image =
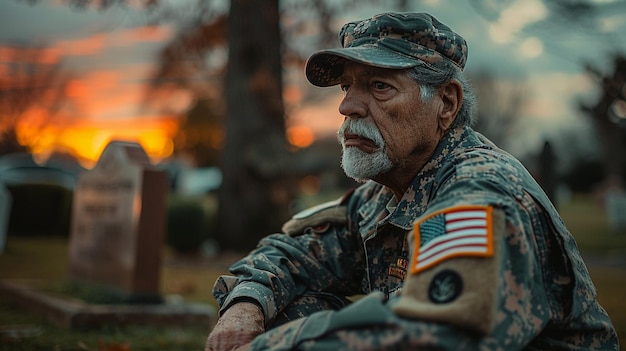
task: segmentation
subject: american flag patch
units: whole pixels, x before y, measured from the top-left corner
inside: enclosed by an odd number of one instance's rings
[[[415,223],[414,228],[415,245],[411,265],[411,273],[414,274],[427,269],[441,262],[453,257],[467,256],[482,257],[489,257],[493,255],[492,212],[492,206],[459,206],[445,209],[434,213],[422,220]]]

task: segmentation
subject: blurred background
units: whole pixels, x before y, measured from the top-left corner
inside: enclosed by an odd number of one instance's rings
[[[230,261],[218,263],[251,249],[261,237],[280,230],[280,225],[294,213],[316,203],[338,197],[355,184],[344,176],[339,166],[340,149],[334,134],[343,120],[336,109],[342,96],[339,88],[316,88],[307,83],[303,70],[308,55],[319,49],[338,46],[337,34],[343,23],[387,11],[429,12],[463,36],[470,46],[466,72],[472,79],[479,97],[479,121],[475,128],[523,162],[558,206],[589,261],[623,268],[626,245],[626,83],[626,1],[618,0],[375,0],[231,0],[1,0],[0,5],[0,239],[0,268],[0,278],[41,278],[44,273],[23,269],[29,254],[18,254],[22,249],[41,258],[44,253],[28,246],[32,242],[57,248],[63,260],[70,232],[73,194],[79,175],[94,168],[105,147],[114,140],[139,143],[155,166],[169,175],[165,249],[170,260],[207,261],[222,271]],[[211,277],[199,284],[195,277],[163,288],[201,300],[210,300]],[[596,279],[612,282],[623,279],[623,270]],[[66,262],[61,262],[57,274],[61,280]],[[173,273],[164,270],[164,280]]]
[[[297,198],[352,186],[338,170],[338,147],[334,134],[342,119],[337,111],[340,89],[312,87],[303,76],[303,63],[314,50],[337,46],[337,32],[343,23],[386,11],[428,11],[463,35],[470,45],[466,72],[472,77],[480,99],[477,129],[520,159],[541,180],[555,201],[564,201],[571,192],[592,192],[609,179],[614,187],[625,180],[626,74],[626,5],[624,1],[570,1],[548,0],[504,1],[355,1],[345,0],[241,2],[177,0],[4,0],[0,5],[0,177],[9,187],[22,183],[48,181],[70,190],[79,171],[93,168],[105,146],[112,140],[138,141],[154,163],[169,170],[172,194],[204,194],[212,191],[220,199],[218,227],[231,235],[215,239],[228,249],[249,248],[261,236],[276,229],[289,215],[303,206]],[[541,154],[549,171],[543,171]]]

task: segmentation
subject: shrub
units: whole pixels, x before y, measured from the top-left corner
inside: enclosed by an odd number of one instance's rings
[[[603,165],[600,161],[578,160],[577,161],[563,178],[564,183],[568,185],[573,192],[580,193],[590,193],[596,186],[602,182],[606,175],[606,173]]]
[[[202,245],[210,236],[210,216],[200,200],[189,199],[180,201],[170,201],[168,212],[167,232],[166,237],[166,244],[178,252],[183,253],[192,253],[198,251]]]

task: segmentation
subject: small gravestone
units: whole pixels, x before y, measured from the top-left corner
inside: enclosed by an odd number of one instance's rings
[[[556,207],[558,204],[556,194],[558,186],[558,174],[556,169],[557,157],[549,141],[545,141],[544,145],[539,157],[539,180],[541,186],[548,197]]]
[[[161,302],[159,291],[161,259],[166,223],[167,175],[165,171],[156,169],[150,162],[145,152],[137,143],[112,142],[105,149],[97,164],[92,170],[82,173],[78,180],[73,199],[71,235],[69,253],[69,273],[72,281],[93,283],[120,293],[127,297],[127,302]]]
[[[606,195],[605,202],[608,218],[609,226],[611,230],[617,232],[622,231],[626,229],[626,192],[620,191],[613,191],[615,192],[610,192]]]
[[[12,198],[10,193],[2,182],[0,180],[0,254],[4,253],[6,242],[9,221],[11,208]]]

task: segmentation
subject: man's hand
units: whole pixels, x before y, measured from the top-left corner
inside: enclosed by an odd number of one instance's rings
[[[265,331],[264,322],[264,316],[260,308],[253,303],[247,302],[241,302],[233,305],[225,311],[223,315],[218,319],[217,323],[208,337],[205,347],[205,351],[230,351],[238,347],[245,346],[249,343],[257,336],[261,334]],[[241,348],[246,350],[246,347]]]

